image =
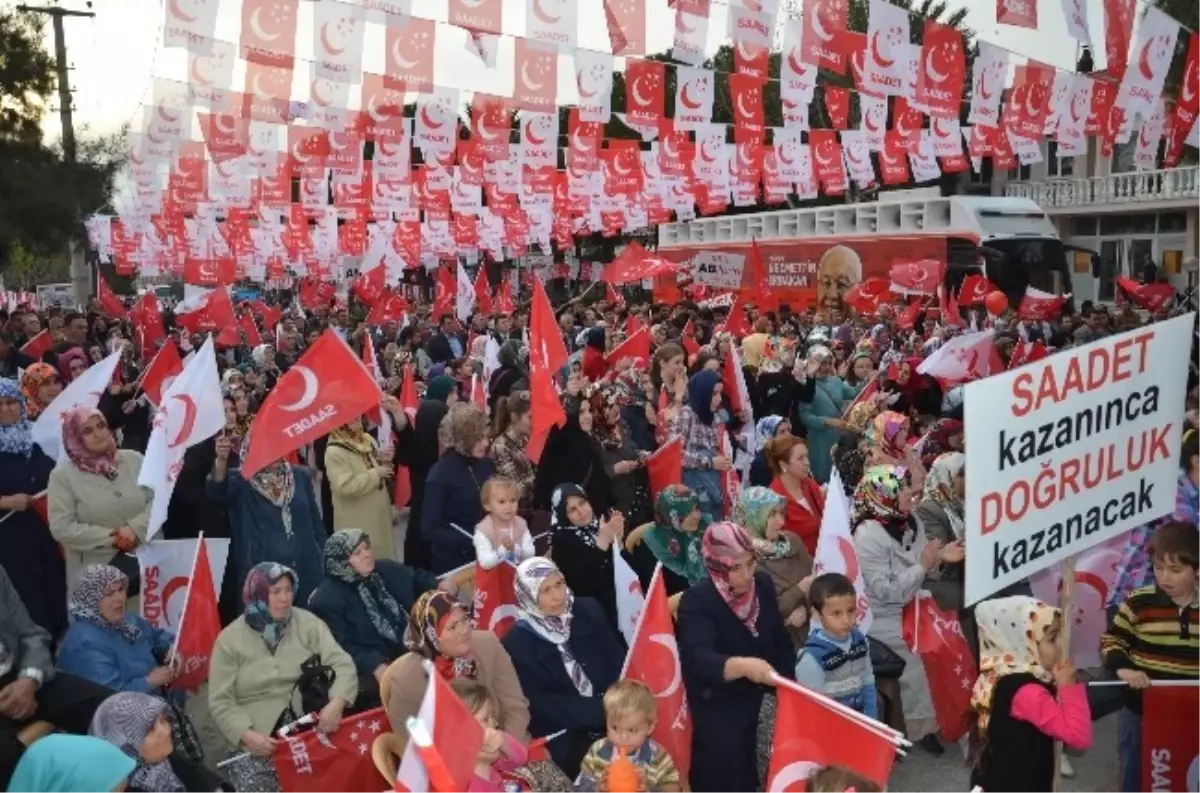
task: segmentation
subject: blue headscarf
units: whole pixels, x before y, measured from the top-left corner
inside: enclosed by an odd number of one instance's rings
[[[715,418],[711,407],[713,392],[721,381],[720,373],[706,369],[697,373],[690,378],[688,385],[688,405],[703,425],[711,426]]]
[[[27,408],[24,395],[17,381],[12,379],[0,379],[0,399],[14,399],[20,404],[21,412],[20,418],[16,423],[5,426],[0,426],[0,453],[17,454],[28,457],[31,452],[34,443],[32,437],[32,425],[28,418]]]
[[[71,793],[75,791],[112,791],[125,782],[136,767],[136,761],[116,746],[101,738],[63,734],[52,734],[36,741],[24,752],[11,777],[7,790],[25,792],[37,791]]]
[[[785,421],[783,417],[776,415],[771,415],[763,418],[758,421],[756,427],[756,433],[757,447],[761,449],[765,446],[767,442],[775,438],[781,426]]]

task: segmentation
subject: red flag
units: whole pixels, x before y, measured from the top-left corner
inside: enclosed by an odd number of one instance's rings
[[[43,330],[21,347],[21,352],[35,359],[40,360],[43,355],[53,347],[53,338],[48,330]]]
[[[376,737],[390,728],[387,716],[382,707],[344,718],[335,731],[327,735],[314,730],[292,735],[279,742],[273,759],[281,790],[291,793],[311,793],[333,790],[377,793],[384,784],[373,761],[371,749]]]
[[[511,314],[515,311],[515,304],[513,299],[511,283],[508,278],[504,278],[499,288],[499,293],[496,299],[493,307],[496,313]]]
[[[880,377],[877,371],[871,377],[852,402],[845,409],[842,418],[844,419],[848,417],[855,406],[865,402],[876,394],[879,389],[879,383]]]
[[[414,419],[419,405],[415,384],[415,378],[412,361],[408,361],[404,365],[401,390],[399,396],[399,401],[402,409],[411,423]]]
[[[962,317],[955,295],[950,290],[946,289],[942,293],[942,298],[939,304],[939,308],[943,324],[949,327],[966,327],[966,324]]]
[[[482,727],[440,674],[430,670],[426,692],[416,717],[431,740],[424,751],[414,736],[408,742],[395,783],[395,790],[412,791],[443,791],[466,790],[473,776],[484,734]]]
[[[917,102],[925,106],[930,115],[936,117],[952,117],[957,120],[962,97],[966,63],[962,34],[952,26],[925,19],[923,41],[920,57],[915,98]]]
[[[872,277],[853,285],[846,292],[843,299],[845,303],[861,313],[870,315],[876,313],[881,302],[885,302],[892,296],[888,279]]]
[[[622,678],[641,681],[647,685],[656,697],[658,716],[652,736],[664,748],[674,761],[682,779],[688,779],[691,757],[692,722],[688,708],[686,692],[681,682],[681,665],[674,627],[659,564],[653,575],[646,600],[625,663]]]
[[[997,6],[996,19],[997,23],[1029,28],[1034,30],[1038,29],[1037,4],[1036,0],[997,0]]]
[[[921,259],[923,260],[894,262],[889,269],[889,278],[892,285],[906,291],[929,295],[936,294],[938,286],[942,283],[946,263],[931,259]]]
[[[923,300],[913,300],[903,312],[896,317],[896,326],[903,330],[913,330],[918,316],[925,304]]]
[[[224,287],[215,289],[194,301],[184,301],[177,306],[175,314],[176,323],[191,333],[218,332],[236,326],[236,317],[227,291]]]
[[[725,322],[722,326],[722,330],[732,334],[736,337],[743,337],[752,333],[752,329],[746,317],[745,312],[742,306],[742,301],[740,296],[738,296],[731,307]]]
[[[444,315],[456,315],[457,280],[456,275],[449,267],[441,266],[438,271],[432,316],[433,322],[439,322]]]
[[[662,119],[665,100],[665,64],[659,61],[647,60],[627,59],[625,68],[626,110],[628,120],[635,125],[651,127],[657,129]]]
[[[141,296],[129,311],[129,318],[137,332],[142,344],[142,353],[143,359],[159,340],[167,338],[167,333],[163,326],[162,313],[158,308],[158,298],[151,289]]]
[[[1169,283],[1140,284],[1124,276],[1117,276],[1116,282],[1118,288],[1142,309],[1152,312],[1157,312],[1169,307],[1170,302],[1175,298],[1175,288]]]
[[[950,742],[957,741],[968,732],[971,720],[970,701],[973,687],[978,671],[959,621],[955,615],[938,607],[932,596],[927,593],[920,593],[903,608],[902,619],[903,638],[907,646],[921,658],[930,687],[935,713],[942,736]]]
[[[282,309],[275,306],[269,306],[261,301],[256,301],[253,305],[258,312],[262,321],[262,325],[263,329],[269,332],[274,330],[278,324],[282,313]]]
[[[636,366],[639,362],[644,366],[649,364],[650,356],[651,339],[649,329],[643,326],[612,351],[608,356],[608,360],[612,366],[624,359],[632,359]]]
[[[645,52],[646,42],[646,11],[643,0],[604,0],[605,17],[613,55],[640,55]]]
[[[370,270],[359,274],[352,285],[352,291],[363,303],[372,307],[386,289],[386,266],[376,266]]]
[[[767,272],[760,249],[755,239],[752,239],[750,251],[745,261],[740,288],[744,290],[748,289],[756,293],[756,304],[761,308],[769,304],[773,298],[768,279]]]
[[[97,299],[100,309],[111,317],[116,318],[122,318],[126,315],[126,311],[121,301],[112,290],[103,276],[99,274],[97,276]]]
[[[1104,0],[1103,4],[1107,73],[1119,82],[1124,76],[1131,39],[1136,7],[1136,0]]]
[[[240,330],[245,334],[246,340],[246,344],[252,349],[262,344],[263,340],[250,312],[244,311],[239,316],[238,323]]]
[[[1020,302],[1017,311],[1018,317],[1023,320],[1038,320],[1051,321],[1058,318],[1066,301],[1066,296],[1057,296],[1046,293],[1032,287],[1028,287]]]
[[[204,537],[201,533],[199,540],[175,645],[175,651],[180,663],[180,673],[170,686],[175,690],[195,689],[207,680],[212,649],[221,631],[221,625],[209,556]]]
[[[141,388],[151,402],[157,407],[160,403],[162,391],[169,385],[171,380],[183,371],[183,363],[176,343],[172,340],[168,340],[155,356],[144,372],[141,383]]]
[[[503,637],[513,625],[517,614],[515,592],[516,569],[512,564],[503,561],[495,567],[489,570],[477,564],[475,569],[473,613],[475,629],[492,631],[499,637]]]
[[[832,129],[842,130],[847,128],[850,108],[850,88],[823,85],[825,107]]]
[[[408,302],[394,290],[387,290],[374,302],[366,319],[367,324],[376,327],[380,327],[389,321],[399,321],[410,306]]]
[[[610,282],[606,286],[606,294],[605,301],[616,306],[623,306],[625,303],[624,297],[622,292],[618,292]]]
[[[676,272],[679,264],[652,254],[637,242],[632,242],[625,247],[617,257],[604,268],[602,279],[612,285],[619,285]]]
[[[843,766],[873,782],[881,788],[886,786],[896,754],[894,744],[871,728],[826,706],[813,697],[794,688],[795,684],[777,686],[777,712],[773,746],[768,773],[767,789],[773,791],[805,790],[811,773],[827,765]]]
[[[249,448],[242,465],[242,475],[248,478],[264,466],[284,457],[289,453],[361,415],[382,399],[379,387],[351,350],[332,329],[328,329],[278,381],[266,399],[252,423],[249,435]]]
[[[553,384],[554,375],[567,360],[565,345],[555,322],[553,313],[541,282],[535,280],[530,320],[530,385],[532,412],[532,430],[526,449],[527,456],[533,461],[539,460],[551,427],[565,425],[566,415]]]
[[[650,484],[652,502],[662,490],[671,485],[682,481],[682,438],[676,437],[660,447],[645,461]]]
[[[49,521],[48,514],[48,498],[45,490],[40,494],[34,496],[32,503],[32,507],[41,519],[42,523],[48,525]]]
[[[839,47],[837,41],[840,33],[846,31],[849,0],[814,0],[803,5],[803,20],[800,42],[800,60],[807,64],[817,65],[839,74],[845,74],[847,63],[846,52]]]
[[[982,305],[989,294],[996,291],[996,287],[983,275],[973,273],[968,275],[963,279],[958,296],[958,303],[963,306],[971,306]]]
[[[1194,686],[1182,687],[1153,686],[1143,692],[1142,742],[1141,751],[1142,776],[1141,789],[1183,791],[1196,787],[1196,758],[1200,717],[1200,689]]]
[[[489,314],[493,313],[493,302],[491,296],[490,286],[485,266],[481,265],[478,270],[474,285],[476,304],[476,313],[485,314]]]
[[[696,355],[700,349],[700,344],[695,340],[693,321],[689,319],[682,332],[681,331],[680,342],[688,356]]]
[[[483,383],[483,379],[477,374],[473,374],[470,395],[470,401],[482,410],[486,412],[488,410],[487,399],[487,390]]]

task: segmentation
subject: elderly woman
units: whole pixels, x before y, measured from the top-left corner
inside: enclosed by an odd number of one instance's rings
[[[530,704],[530,733],[542,737],[566,729],[566,734],[548,743],[553,761],[573,779],[590,744],[606,730],[603,693],[620,677],[624,651],[599,604],[589,598],[575,597],[555,563],[546,558],[532,557],[518,565],[516,590],[519,618],[503,640]]]
[[[719,434],[726,431],[725,426],[729,417],[722,408],[722,384],[719,372],[705,369],[695,374],[689,379],[687,404],[680,408],[669,430],[669,437],[681,439],[683,447],[683,483],[696,493],[703,511],[717,519],[721,518],[724,512],[721,482],[721,473],[730,470],[733,461],[720,452]]]
[[[499,705],[496,728],[525,742],[528,738],[530,708],[509,655],[495,634],[489,631],[473,630],[468,607],[443,591],[429,591],[419,597],[409,614],[403,642],[409,651],[388,668],[384,680],[388,698],[384,704],[394,732],[405,742],[407,734],[406,720],[418,713],[428,685],[429,669],[448,680],[463,678],[473,679],[484,685],[494,694]]]
[[[65,564],[36,501],[45,491],[55,463],[35,444],[32,435],[32,424],[27,415],[25,398],[15,380],[0,379],[0,516],[4,521],[1,530],[4,540],[0,562],[34,621],[48,631],[55,640],[67,628]]]
[[[960,452],[964,451],[964,427],[962,422],[955,419],[943,418],[937,420],[917,445],[917,450],[923,465],[926,469],[930,468],[937,457],[945,453]]]
[[[832,450],[847,426],[841,417],[858,392],[856,388],[848,385],[835,374],[835,360],[828,347],[818,344],[809,348],[808,357],[810,365],[815,366],[815,389],[811,401],[801,403],[799,417],[807,430],[812,476],[822,485],[828,482],[833,467]]]
[[[431,469],[425,484],[425,498],[420,530],[432,549],[432,571],[441,574],[472,562],[475,558],[472,529],[485,516],[479,496],[481,485],[495,474],[495,465],[487,455],[490,441],[487,414],[473,405],[464,405],[447,415],[450,448]]]
[[[642,541],[633,549],[632,558],[644,591],[648,592],[651,579],[658,564],[663,566],[662,577],[666,593],[670,598],[709,576],[700,553],[702,535],[713,520],[701,512],[699,499],[691,489],[683,485],[675,484],[664,488],[656,498],[655,521],[642,534]]]
[[[592,598],[599,602],[611,624],[617,625],[616,595],[613,570],[612,544],[622,542],[625,523],[621,513],[615,512],[606,517],[595,509],[583,488],[571,483],[563,483],[556,488],[551,499],[551,541],[554,559],[571,589],[582,597]]]
[[[298,584],[296,572],[278,563],[265,562],[255,565],[246,577],[243,593],[245,613],[222,631],[212,649],[209,679],[209,707],[218,730],[228,743],[249,752],[255,760],[230,771],[236,789],[270,790],[278,788],[271,762],[278,741],[270,736],[280,727],[296,719],[307,705],[292,695],[305,663],[314,655],[333,673],[327,702],[320,708],[317,730],[331,733],[339,724],[346,706],[354,702],[358,691],[354,662],[335,640],[324,622],[310,612],[293,606],[293,594]]]
[[[173,729],[164,700],[139,692],[120,692],[106,699],[95,712],[89,731],[90,735],[108,741],[134,760],[136,764],[126,789],[132,791],[208,791],[229,789],[221,779],[200,765],[179,757],[174,748]]]
[[[914,598],[931,572],[942,563],[960,563],[964,557],[961,543],[943,544],[927,540],[919,521],[911,515],[912,491],[906,470],[898,466],[883,465],[868,467],[856,490],[854,501],[855,546],[866,590],[875,617],[869,634],[901,656],[906,663],[899,682],[907,736],[938,756],[944,751],[936,735],[937,725],[923,663],[910,652],[902,637],[901,613],[905,605]]]
[[[369,534],[359,529],[345,529],[334,533],[325,545],[325,576],[309,600],[309,609],[326,622],[338,643],[353,659],[358,673],[359,685],[358,709],[379,705],[378,684],[390,663],[404,652],[403,639],[413,605],[422,593],[439,586],[438,580],[430,573],[412,569],[391,559],[376,559]],[[444,587],[454,588],[447,578]]]
[[[25,396],[27,412],[30,420],[34,420],[39,417],[43,410],[61,393],[63,386],[62,380],[55,368],[48,363],[35,363],[25,370],[20,380],[21,388]]]
[[[808,613],[807,590],[812,579],[813,559],[798,535],[786,529],[785,517],[788,504],[786,498],[770,488],[752,486],[742,491],[739,499],[734,507],[733,520],[750,533],[757,563],[771,578],[780,607],[782,617],[796,648],[802,647],[808,631]]]
[[[756,571],[756,557],[752,538],[746,530],[733,523],[714,523],[704,534],[701,552],[710,577],[686,590],[681,597],[677,625],[681,672],[688,696],[693,722],[691,788],[697,791],[760,790],[758,772],[758,724],[765,696],[774,685],[773,675],[794,678],[794,649],[782,619],[772,580],[766,572]]]
[[[88,565],[109,563],[116,553],[132,551],[144,541],[152,493],[137,484],[143,459],[139,452],[118,449],[114,437],[101,413],[96,409],[80,406],[63,413],[62,428],[65,458],[60,460],[50,476],[48,487],[50,533],[64,548],[68,586],[72,588],[81,569]]]
[[[364,430],[362,417],[356,417],[331,433],[326,446],[324,464],[332,495],[334,529],[360,528],[370,537],[370,547],[379,559],[397,559],[392,522],[392,498],[387,485],[394,476],[394,468],[389,460],[381,459],[375,440]]]

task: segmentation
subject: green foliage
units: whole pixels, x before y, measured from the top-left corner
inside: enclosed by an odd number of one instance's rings
[[[55,89],[54,60],[41,45],[45,21],[35,14],[0,8],[0,141],[35,145],[41,142],[42,134],[40,124],[45,108],[45,98]]]
[[[6,287],[13,290],[33,291],[36,284],[61,283],[69,280],[69,260],[61,252],[55,256],[47,256],[34,253],[25,248],[20,242],[13,242],[8,251],[8,266],[4,273]]]

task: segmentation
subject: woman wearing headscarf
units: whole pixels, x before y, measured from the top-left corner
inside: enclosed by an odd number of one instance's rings
[[[688,384],[688,403],[679,410],[668,433],[671,438],[680,437],[683,447],[683,483],[693,490],[699,499],[702,511],[718,519],[724,515],[721,474],[732,467],[732,460],[720,453],[719,434],[726,431],[728,416],[721,407],[723,386],[718,371],[704,370],[693,375]]]
[[[572,590],[581,596],[594,599],[600,603],[609,621],[615,626],[617,622],[616,599],[611,546],[623,542],[625,526],[623,514],[615,511],[607,516],[597,510],[584,489],[574,483],[563,483],[556,488],[551,499],[551,544],[555,561]]]
[[[387,486],[394,475],[394,468],[388,460],[382,459],[374,438],[364,430],[362,416],[353,419],[330,433],[325,452],[325,469],[333,498],[333,524],[335,529],[354,528],[363,530],[370,538],[370,546],[379,559],[397,559],[392,522],[392,497]]]
[[[936,755],[944,753],[936,733],[937,725],[923,662],[910,652],[902,637],[901,611],[916,595],[928,575],[941,564],[962,562],[962,544],[954,543],[943,546],[939,542],[926,540],[923,528],[911,513],[912,487],[906,470],[900,466],[878,465],[867,468],[855,492],[853,514],[855,546],[867,596],[875,616],[869,633],[906,661],[900,684],[905,730],[909,738]]]
[[[692,744],[691,789],[697,791],[759,790],[758,753],[769,746],[759,746],[759,721],[766,694],[774,687],[773,676],[794,679],[795,652],[781,617],[773,583],[766,572],[758,571],[753,541],[748,531],[733,523],[724,522],[711,525],[704,534],[701,552],[710,577],[685,590],[681,598],[676,630],[683,681],[686,687],[693,726]]]
[[[262,562],[276,562],[299,572],[295,595],[302,602],[306,602],[322,573],[322,550],[327,536],[322,522],[308,470],[280,459],[266,465],[247,479],[239,469],[230,470],[228,466],[231,447],[228,439],[219,437],[215,445],[215,461],[207,482],[207,496],[229,510],[231,541],[226,574],[245,581],[253,567]]]
[[[595,382],[603,378],[608,369],[609,363],[606,357],[606,332],[604,327],[599,326],[590,328],[584,332],[584,344],[582,360],[583,375],[591,382]]]
[[[596,513],[603,514],[613,508],[614,500],[611,482],[605,467],[602,448],[594,433],[596,416],[586,395],[571,393],[580,383],[573,379],[568,383],[568,391],[560,397],[567,417],[565,426],[550,429],[535,475],[534,508],[553,511],[550,499],[560,482],[573,482],[585,490]]]
[[[446,680],[470,678],[486,686],[495,696],[500,705],[496,728],[527,743],[530,720],[530,707],[509,654],[494,632],[473,629],[468,607],[443,591],[428,591],[420,596],[410,611],[404,635],[404,644],[408,652],[388,667],[383,684],[387,694],[384,705],[394,733],[400,738],[402,747],[407,741],[407,719],[418,714],[428,685],[430,670]]]
[[[222,780],[201,765],[184,759],[175,751],[173,729],[165,702],[159,698],[138,692],[120,692],[106,699],[95,712],[89,731],[90,735],[111,743],[135,761],[136,766],[129,778],[128,791],[208,791],[229,789]]]
[[[859,390],[846,384],[835,373],[834,358],[828,347],[818,344],[809,348],[808,360],[811,367],[815,367],[815,388],[811,401],[800,403],[799,416],[807,431],[812,476],[820,484],[825,485],[829,480],[833,465],[832,452],[846,426],[841,418]]]
[[[631,525],[639,525],[651,517],[649,479],[645,464],[648,454],[635,448],[628,425],[621,414],[628,401],[626,386],[616,382],[606,382],[592,389],[589,398],[593,420],[592,434],[599,444],[606,473],[611,484],[613,501],[612,508],[620,512]]]
[[[143,460],[141,453],[130,450],[118,450],[115,439],[102,414],[93,408],[80,406],[63,413],[62,426],[64,456],[51,473],[48,484],[50,534],[64,547],[68,588],[73,587],[79,573],[87,565],[108,563],[118,552],[131,552],[145,540],[152,492],[137,484]]]
[[[753,486],[743,490],[733,512],[733,521],[750,532],[757,565],[770,576],[779,602],[781,615],[796,648],[802,647],[808,632],[807,590],[812,578],[813,559],[798,535],[786,529],[785,517],[788,504],[785,497],[766,487]]]
[[[868,446],[867,466],[892,465],[906,468],[915,488],[923,488],[925,475],[925,471],[914,448],[909,445],[908,440],[911,433],[911,421],[906,415],[892,410],[884,410],[875,416],[866,434]],[[915,491],[922,494],[923,489]]]
[[[27,415],[25,398],[15,380],[0,379],[0,516],[4,521],[0,526],[4,549],[0,561],[32,618],[56,640],[67,627],[65,564],[45,519],[36,505],[37,498],[45,493],[54,463],[32,440],[32,424]]]
[[[509,339],[501,344],[498,354],[499,368],[492,372],[488,384],[489,409],[494,418],[497,400],[508,396],[516,391],[527,391],[529,387],[527,371],[521,363],[525,353],[525,349],[521,342],[515,339]]]
[[[126,791],[129,778],[136,768],[136,761],[117,747],[102,739],[89,736],[62,734],[51,734],[36,741],[25,751],[17,764],[7,788],[11,793],[75,793],[79,791]]]
[[[447,417],[449,436],[451,447],[432,468],[425,483],[425,500],[420,527],[422,534],[430,544],[432,558],[430,569],[440,575],[475,560],[472,528],[485,516],[479,494],[483,484],[495,474],[495,465],[488,455],[490,439],[487,414],[472,404],[463,404],[455,408]]]
[[[776,437],[787,436],[791,434],[791,427],[790,422],[778,415],[769,415],[759,420],[756,425],[756,453],[750,469],[749,478],[749,486],[769,486],[772,476],[766,456],[766,445]]]
[[[964,448],[964,430],[963,423],[955,419],[942,418],[937,420],[921,440],[918,445],[917,450],[923,466],[927,469],[931,467],[935,459],[940,455],[953,452],[962,452]]]
[[[870,444],[867,434],[875,417],[879,414],[878,400],[868,399],[853,405],[849,410],[846,421],[847,427],[839,441],[834,454],[834,463],[841,478],[845,495],[851,498],[865,468],[867,456],[870,450]]]
[[[88,367],[90,363],[86,351],[81,347],[72,347],[57,354],[57,364],[58,372],[64,384],[69,384],[83,373]]]
[[[495,464],[497,475],[507,478],[516,483],[519,489],[519,508],[527,514],[532,511],[535,480],[535,468],[525,452],[532,427],[532,405],[529,391],[516,391],[495,400],[493,438],[490,455]]]
[[[553,561],[534,556],[518,565],[516,587],[518,619],[502,640],[510,656],[522,688],[529,700],[531,735],[539,737],[566,730],[566,734],[548,743],[551,757],[568,777],[575,778],[588,747],[607,728],[602,701],[605,690],[620,677],[624,653],[614,629],[609,625],[598,602],[586,597],[576,597]]]
[[[666,594],[670,597],[707,578],[708,574],[701,555],[700,548],[704,532],[712,522],[712,518],[701,512],[699,500],[692,490],[681,484],[673,484],[663,489],[656,499],[654,523],[644,531],[632,554],[633,566],[639,577],[644,591],[648,591],[654,571],[660,562]]]
[[[25,370],[20,380],[21,389],[25,397],[27,413],[30,420],[36,420],[42,412],[61,392],[63,385],[61,378],[55,368],[49,364],[40,362],[32,365]]]
[[[242,595],[246,612],[220,633],[212,649],[208,697],[211,714],[223,738],[239,752],[246,751],[253,757],[248,763],[230,766],[230,778],[238,790],[278,790],[271,761],[278,741],[271,736],[277,729],[304,714],[300,698],[292,696],[304,663],[314,655],[333,672],[328,701],[320,710],[316,730],[328,733],[336,729],[346,707],[355,701],[358,689],[354,661],[336,642],[325,623],[309,611],[292,605],[298,582],[296,572],[280,563],[266,562],[255,565],[246,577]]]
[[[353,659],[357,670],[360,690],[357,703],[359,710],[379,705],[378,683],[389,664],[404,652],[403,639],[413,605],[423,592],[439,587],[437,578],[425,571],[416,570],[392,560],[375,557],[369,535],[360,529],[344,529],[333,533],[324,548],[325,576],[309,600],[309,609],[326,622],[338,643]],[[447,578],[442,588],[453,589],[453,584]]]
[[[428,568],[432,561],[430,543],[422,533],[427,489],[423,485],[443,452],[438,439],[438,430],[451,405],[457,402],[456,382],[450,377],[431,378],[419,404],[413,421],[405,423],[396,433],[395,462],[408,468],[412,489],[408,526],[405,534],[403,559],[417,568]]]

